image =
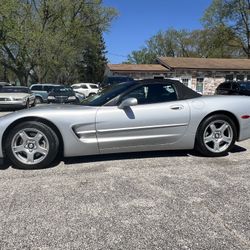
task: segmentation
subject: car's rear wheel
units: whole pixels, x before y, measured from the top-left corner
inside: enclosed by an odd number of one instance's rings
[[[205,119],[200,125],[197,132],[196,137],[196,142],[195,147],[202,155],[209,156],[223,156],[227,154],[231,149],[235,143],[236,139],[237,131],[236,127],[232,119],[227,116],[222,114],[213,115]]]
[[[39,122],[24,122],[12,128],[8,135],[6,136],[5,145],[5,150],[7,158],[12,162],[14,166],[19,168],[26,169],[37,169],[42,168],[49,167],[58,154],[59,146],[59,141],[57,136],[55,132],[48,126],[44,124]]]

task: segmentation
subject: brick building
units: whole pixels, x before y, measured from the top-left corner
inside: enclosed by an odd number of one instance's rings
[[[104,75],[113,76],[129,76],[135,79],[156,78],[170,78],[180,80],[184,84],[193,89],[204,94],[214,94],[214,91],[221,82],[228,80],[250,80],[250,59],[233,59],[199,58],[184,58],[162,57],[157,58],[158,64],[134,65],[136,64],[109,64]]]

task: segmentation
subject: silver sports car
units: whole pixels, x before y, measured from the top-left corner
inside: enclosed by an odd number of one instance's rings
[[[123,83],[109,87],[96,95],[88,98],[79,105],[47,105],[13,113],[0,118],[0,158],[7,158],[18,168],[39,168],[49,166],[60,153],[66,157],[136,151],[194,149],[206,156],[221,156],[226,154],[232,147],[236,141],[241,141],[250,138],[250,98],[243,96],[202,96],[188,88],[178,81],[168,80],[142,80]]]

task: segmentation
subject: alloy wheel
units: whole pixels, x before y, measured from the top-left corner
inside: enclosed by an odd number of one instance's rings
[[[17,132],[14,136],[11,143],[11,147],[13,155],[21,162],[25,164],[30,165],[37,164],[43,161],[47,156],[49,152],[49,143],[48,138],[45,136],[46,135],[37,129],[30,128],[28,129],[24,129]]]
[[[211,152],[216,153],[220,153],[226,151],[230,146],[233,140],[233,130],[231,126],[227,121],[223,120],[215,120],[208,125],[204,131],[203,137],[203,141],[207,149]]]

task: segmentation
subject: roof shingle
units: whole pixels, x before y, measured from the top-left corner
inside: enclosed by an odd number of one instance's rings
[[[170,69],[198,69],[219,70],[226,70],[224,71],[233,70],[250,70],[250,59],[229,59],[207,58],[190,58],[180,57],[176,58],[172,57],[159,57],[158,59],[159,63],[160,63]]]
[[[161,72],[166,73],[164,72],[170,71],[168,69],[163,66],[159,64],[108,64],[108,68],[112,71],[128,71],[133,72],[137,71],[144,72]]]

